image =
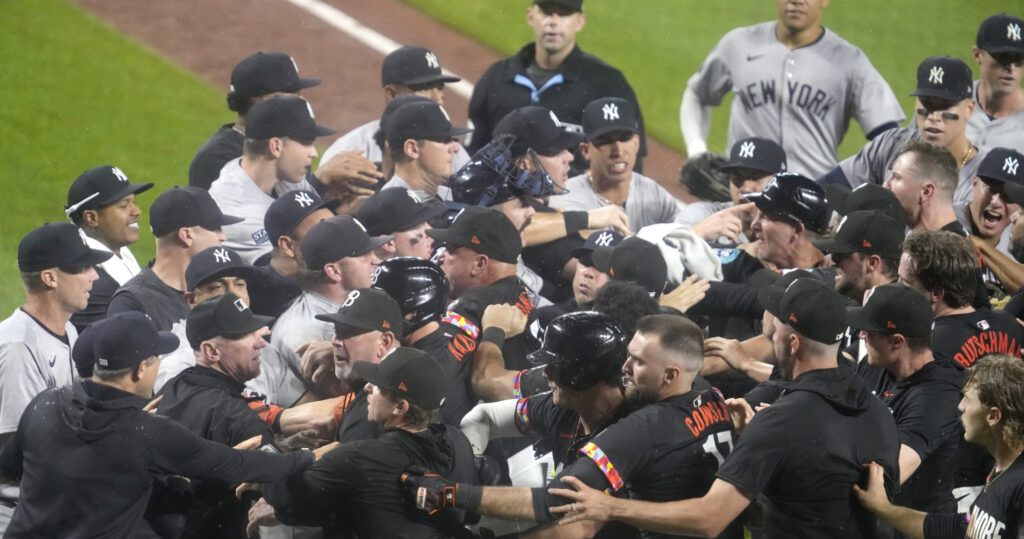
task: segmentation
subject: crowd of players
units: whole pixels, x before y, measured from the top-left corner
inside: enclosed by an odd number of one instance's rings
[[[0,325],[0,529],[9,537],[658,537],[664,536],[753,537],[1016,537],[1024,532],[1024,321],[1024,44],[1021,18],[1001,13],[981,21],[973,54],[980,77],[963,61],[946,55],[923,59],[916,73],[915,118],[905,126],[897,97],[860,50],[820,25],[824,0],[778,0],[778,20],[728,32],[687,84],[679,114],[691,159],[679,174],[686,196],[680,201],[642,171],[644,124],[635,94],[621,72],[575,46],[585,21],[581,0],[536,0],[526,13],[537,40],[488,69],[475,87],[469,111],[473,129],[453,126],[443,106],[444,84],[456,81],[428,48],[407,45],[386,56],[380,72],[385,105],[381,117],[336,139],[313,172],[316,138],[332,135],[298,93],[321,81],[302,77],[288,54],[262,51],[242,60],[232,72],[228,106],[238,115],[198,148],[185,185],[159,193],[147,208],[156,258],[142,268],[129,248],[140,240],[138,199],[154,184],[133,182],[115,165],[85,170],[67,190],[66,222],[44,224],[23,237],[17,255],[27,301]],[[734,92],[728,156],[706,152],[710,109]],[[837,162],[836,149],[853,117],[870,139],[857,155]]]

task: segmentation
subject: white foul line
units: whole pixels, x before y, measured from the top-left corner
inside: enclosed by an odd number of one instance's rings
[[[303,9],[330,25],[343,32],[365,45],[383,55],[387,55],[403,45],[364,25],[352,17],[334,7],[319,0],[286,0],[294,5]],[[464,79],[454,83],[446,83],[446,90],[451,90],[468,100],[471,96],[473,91],[473,85]],[[444,74],[458,77],[459,76],[444,68]]]

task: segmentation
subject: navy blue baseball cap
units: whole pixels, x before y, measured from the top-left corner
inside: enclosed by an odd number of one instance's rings
[[[411,100],[395,109],[383,127],[386,141],[392,150],[399,150],[407,139],[418,140],[422,139],[438,141],[444,141],[471,132],[471,129],[453,126],[447,113],[444,108],[432,101]]]
[[[345,215],[339,215],[319,222],[307,232],[301,243],[300,249],[307,266],[311,270],[322,270],[324,265],[337,261],[343,258],[362,255],[392,240],[392,236],[369,236],[364,226],[355,218]]]
[[[207,190],[195,187],[183,187],[175,186],[160,194],[154,201],[150,209],[150,228],[155,237],[160,237],[185,227],[200,226],[209,230],[214,230],[243,221],[242,218],[223,214]]]
[[[264,216],[264,225],[272,246],[276,247],[280,237],[292,233],[304,219],[318,209],[326,208],[334,212],[341,201],[337,200],[324,201],[316,192],[301,190],[295,190],[282,195],[271,204]]]
[[[69,218],[85,210],[99,208],[116,202],[129,195],[141,193],[153,187],[153,183],[134,184],[130,182],[127,176],[116,166],[104,165],[85,171],[75,179],[68,191],[65,213]]]
[[[169,353],[177,349],[179,345],[179,338],[169,331],[159,331],[151,319],[142,312],[130,312],[112,322],[98,326],[94,338],[94,352],[96,359],[96,366],[109,370],[115,370],[134,367],[148,358]]]
[[[364,200],[355,216],[366,228],[368,234],[372,236],[388,235],[397,232],[408,230],[449,211],[444,203],[433,197],[426,200],[421,200],[414,191],[406,188],[391,188],[382,190]]]
[[[597,99],[587,104],[584,110],[582,124],[584,133],[587,141],[592,141],[608,133],[619,131],[625,131],[635,134],[639,134],[639,123],[636,110],[632,103],[622,98],[613,97]]]
[[[301,97],[294,95],[279,95],[259,102],[248,111],[246,122],[246,139],[269,139],[275,137],[286,137],[302,140],[311,140],[322,136],[333,135],[336,131],[317,124],[311,105]]]
[[[787,171],[787,155],[784,149],[777,143],[769,139],[758,137],[749,137],[737,141],[732,146],[727,164],[722,166],[720,170],[730,172],[741,169],[747,169],[762,172],[767,176]]]
[[[21,272],[33,272],[58,267],[88,267],[101,263],[113,256],[112,252],[93,249],[88,246],[84,232],[72,223],[61,222],[59,223],[47,223],[28,233],[21,241],[18,248],[18,267]]]
[[[979,28],[976,40],[977,47],[991,54],[1009,53],[1024,54],[1024,20],[1016,16],[1005,13],[1001,13],[990,16],[983,21]]]
[[[1012,149],[1001,147],[997,147],[989,150],[981,162],[975,175],[984,180],[1010,184],[1024,185],[1024,155]]]
[[[260,51],[244,59],[236,65],[231,74],[231,84],[230,91],[239,97],[254,97],[279,92],[296,93],[302,89],[316,86],[322,83],[320,79],[299,77],[297,65],[292,57],[280,52],[264,52]]]
[[[386,56],[382,64],[381,73],[381,86],[392,84],[403,84],[408,86],[419,85],[437,82],[447,83],[461,81],[459,77],[444,74],[436,54],[428,48],[420,46],[404,46],[393,51]]]
[[[513,159],[526,155],[528,148],[542,155],[553,155],[566,150],[573,151],[584,139],[583,135],[567,128],[550,109],[538,106],[525,106],[511,111],[501,119],[492,131],[492,139],[507,134],[516,137],[510,147]]]
[[[961,59],[948,56],[933,56],[922,61],[917,70],[917,89],[909,94],[913,96],[940,99],[945,101],[956,102],[973,97],[973,76],[971,68]]]
[[[570,250],[569,254],[589,266],[607,268],[612,251],[625,237],[613,230],[603,230],[594,232],[588,236],[586,240],[582,246]]]
[[[214,246],[203,250],[192,257],[185,271],[186,289],[191,291],[210,280],[225,276],[234,276],[244,278],[249,284],[253,283],[257,274],[256,269],[245,263],[235,251],[221,246]]]

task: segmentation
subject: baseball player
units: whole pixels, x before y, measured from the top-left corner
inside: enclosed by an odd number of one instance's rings
[[[239,62],[232,71],[227,99],[228,108],[238,114],[235,122],[222,125],[215,134],[200,146],[189,167],[189,185],[208,190],[226,163],[242,155],[248,113],[256,103],[278,94],[298,94],[300,90],[321,84],[320,79],[299,78],[297,65],[291,56],[278,52],[258,52]]]
[[[635,93],[621,72],[594,56],[581,51],[576,42],[576,34],[582,30],[586,19],[582,9],[583,0],[535,0],[527,11],[527,21],[533,30],[536,41],[525,46],[513,56],[492,64],[476,84],[469,105],[469,117],[476,131],[470,141],[470,153],[475,153],[492,139],[494,126],[511,111],[527,105],[538,105],[548,108],[564,121],[581,125],[586,104],[603,97],[617,97],[628,101],[636,112],[639,148],[637,158],[630,166],[640,170],[642,157],[647,155],[644,125]],[[576,168],[585,168],[580,162]]]
[[[973,84],[976,103],[974,112],[968,120],[967,137],[977,145],[987,148],[1001,146],[1024,152],[1024,139],[1019,135],[1024,128],[1024,89],[1021,84],[1024,73],[1024,20],[1016,16],[1004,13],[990,16],[979,27],[976,44],[971,50],[979,71],[979,79]]]
[[[999,297],[1018,291],[1024,283],[1024,267],[1010,257],[1011,225],[1012,218],[1019,208],[1005,193],[1006,184],[1024,185],[1024,172],[1019,167],[1024,161],[1024,155],[1008,148],[996,147],[990,149],[980,163],[973,184],[973,197],[971,201],[954,207],[960,219],[972,232],[970,238],[981,254],[984,281],[991,289],[990,294]]]
[[[226,244],[250,263],[273,249],[263,222],[266,212],[276,197],[294,189],[312,190],[305,178],[317,153],[313,144],[317,137],[333,134],[333,130],[317,125],[311,106],[299,96],[277,96],[258,103],[250,112],[247,123],[246,145],[241,158],[228,162],[210,188],[210,193],[221,209],[242,217],[243,222],[225,227]]]
[[[870,466],[865,488],[853,487],[861,504],[893,526],[897,530],[911,537],[949,537],[984,538],[1019,537],[1024,526],[1021,519],[1024,490],[1024,463],[1020,456],[1023,451],[1021,425],[1024,420],[1020,412],[1024,407],[1024,402],[1016,388],[1024,383],[1024,367],[1019,358],[1000,354],[993,354],[983,358],[968,370],[963,389],[963,396],[958,406],[964,431],[964,439],[980,446],[995,460],[983,488],[966,513],[944,512],[923,512],[891,504],[882,480],[882,468],[874,463]]]
[[[469,133],[470,129],[453,126],[445,109],[436,103],[411,100],[394,111],[384,126],[384,132],[395,169],[394,174],[382,189],[405,188],[414,190],[421,199],[444,196],[444,191],[439,189],[454,172],[453,163],[454,156],[460,146],[457,137]]]
[[[985,149],[977,146],[966,136],[966,125],[974,110],[971,68],[960,59],[946,56],[935,56],[925,59],[917,68],[917,89],[910,94],[915,97],[916,126],[908,126],[890,130],[873,139],[856,154],[840,162],[838,166],[818,180],[822,183],[839,183],[854,187],[867,182],[881,184],[887,179],[901,148],[911,141],[922,140],[942,146],[949,150],[956,161],[959,175],[953,198],[954,204],[970,200],[972,182]]]
[[[83,172],[72,184],[69,190],[65,214],[85,232],[86,240],[93,249],[109,251],[115,255],[96,267],[98,277],[91,290],[88,307],[72,315],[72,322],[79,331],[105,316],[110,298],[117,289],[140,271],[140,267],[129,247],[139,240],[138,220],[141,212],[135,202],[136,195],[152,188],[152,183],[132,184],[119,168],[111,166],[101,166]]]
[[[566,497],[571,502],[554,509],[558,513],[566,513],[565,523],[586,519],[601,521],[617,520],[646,529],[667,533],[714,536],[720,533],[753,502],[766,499],[763,534],[766,538],[884,537],[875,517],[853,504],[852,486],[860,481],[865,460],[882,462],[886,488],[895,488],[898,472],[899,439],[892,413],[855,377],[850,376],[837,366],[838,346],[847,325],[844,299],[827,284],[813,279],[797,279],[786,290],[767,286],[758,296],[772,316],[774,349],[790,384],[783,396],[748,419],[737,444],[719,467],[714,482],[704,497],[659,503],[614,499],[578,480],[566,481],[573,489],[555,489],[551,495]],[[720,439],[709,436],[705,446],[710,451]]]
[[[821,13],[828,0],[793,0],[778,3],[778,20],[732,30],[723,37],[687,83],[680,108],[680,123],[688,154],[692,156],[705,152],[712,107],[720,105],[725,94],[734,90],[728,136],[729,148],[745,137],[757,136],[777,141],[786,152],[790,171],[816,178],[831,170],[837,163],[837,148],[846,133],[850,120],[855,118],[869,139],[901,123],[905,118],[893,92],[862,51],[821,25]]]
[[[444,106],[444,88],[446,83],[459,82],[460,78],[445,74],[436,54],[428,48],[420,46],[403,46],[386,55],[381,66],[381,82],[385,103],[389,103],[396,97],[404,95],[416,95],[431,99],[439,105]],[[352,130],[335,140],[323,153],[321,161],[325,163],[342,151],[362,151],[363,157],[375,163],[383,163],[383,151],[377,143],[376,136],[381,127],[381,119],[375,119]],[[457,170],[470,160],[470,156],[460,144],[453,159],[454,168]]]
[[[610,205],[622,206],[629,220],[629,230],[636,231],[650,224],[674,222],[679,212],[679,207],[674,197],[654,180],[635,172],[633,168],[640,146],[640,127],[637,109],[628,100],[620,98],[600,98],[588,103],[583,112],[583,129],[587,143],[581,146],[581,155],[591,163],[586,173],[570,178],[566,183],[568,193],[551,197],[549,203],[552,208],[586,211]]]
[[[392,236],[392,240],[377,249],[376,254],[382,260],[398,257],[417,257],[429,260],[434,251],[433,239],[426,235],[426,230],[432,228],[429,221],[447,212],[446,206],[435,198],[422,199],[411,189],[397,188],[399,189],[384,189],[365,199],[355,217],[367,228],[367,232],[373,236]]]
[[[0,443],[7,442],[17,430],[23,412],[34,397],[45,390],[70,385],[75,379],[76,371],[71,358],[71,351],[78,333],[70,322],[71,315],[87,306],[90,290],[97,276],[94,266],[111,258],[111,252],[90,248],[84,233],[72,223],[48,223],[32,231],[20,241],[18,251],[18,265],[26,295],[26,302],[0,324]],[[0,532],[6,529],[18,502],[19,490],[13,476],[5,474],[8,479],[0,483]]]
[[[494,517],[547,523],[556,519],[565,500],[557,495],[568,485],[585,484],[617,496],[605,496],[614,504],[625,497],[648,502],[665,501],[704,494],[711,484],[716,471],[732,449],[733,431],[725,402],[713,390],[696,388],[695,383],[702,359],[702,336],[699,328],[687,319],[670,315],[654,315],[642,318],[628,347],[628,356],[621,368],[626,398],[641,408],[601,430],[583,428],[592,436],[587,441],[579,440],[579,429],[562,457],[566,463],[547,489],[455,486],[455,496],[437,505],[461,507]],[[535,355],[537,363],[552,359],[548,366],[549,379],[560,379],[549,398],[558,406],[568,406],[578,394],[572,388],[576,381],[562,373],[576,357],[557,357],[574,349],[572,345],[561,344],[550,348],[546,346]],[[534,409],[532,399],[551,407],[546,394],[517,402],[517,424],[522,424],[538,410],[550,417],[555,410]],[[428,501],[442,502],[441,497],[431,496],[447,481],[408,476],[405,483],[415,490],[427,491]],[[738,538],[743,535],[738,522],[710,536]],[[644,537],[663,537],[657,528],[638,526],[646,530]],[[562,318],[582,317],[590,313],[573,313]],[[591,535],[601,527],[590,525],[588,531]],[[680,427],[666,430],[662,426],[671,424]],[[561,411],[561,419],[572,417]],[[529,409],[529,416],[519,409]],[[609,339],[598,335],[597,340]]]

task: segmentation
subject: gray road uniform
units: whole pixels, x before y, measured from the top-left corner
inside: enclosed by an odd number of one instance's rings
[[[980,104],[977,102],[972,115],[968,120],[966,128],[966,135],[968,139],[978,146],[987,148],[1002,147],[1010,148],[1020,152],[1024,153],[1024,108],[1014,114],[1002,118],[992,119],[985,113]],[[978,96],[978,81],[974,82],[974,95]]]
[[[380,119],[375,119],[352,130],[335,140],[323,153],[319,163],[325,163],[342,151],[354,151],[363,150],[363,156],[371,162],[378,163],[382,162],[382,153],[373,136],[380,128]],[[460,144],[456,153],[453,158],[453,169],[458,170],[470,161],[470,156],[464,147]]]
[[[734,93],[728,135],[728,148],[742,138],[757,136],[775,140],[786,150],[789,171],[817,178],[831,170],[837,162],[837,148],[846,133],[851,118],[856,119],[869,138],[881,131],[902,122],[906,118],[892,90],[861,50],[827,29],[816,42],[791,51],[776,38],[776,21],[733,29],[722,38],[687,84],[687,90],[695,93],[702,107],[719,106],[727,93]]]
[[[674,222],[679,214],[680,210],[675,198],[654,180],[633,171],[630,183],[630,189],[624,209],[629,221],[630,230],[637,231],[646,226],[653,224]],[[583,174],[569,179],[566,183],[567,193],[551,197],[549,201],[549,207],[571,211],[587,211],[600,208],[612,204],[594,191],[589,174]]]
[[[883,184],[888,175],[900,149],[908,142],[921,139],[920,132],[912,127],[904,127],[884,132],[864,146],[858,153],[840,162],[838,167],[852,188],[867,183]],[[973,181],[982,160],[987,152],[979,146],[978,154],[959,171],[958,183],[953,199],[953,205],[969,202],[972,198],[972,189]]]

